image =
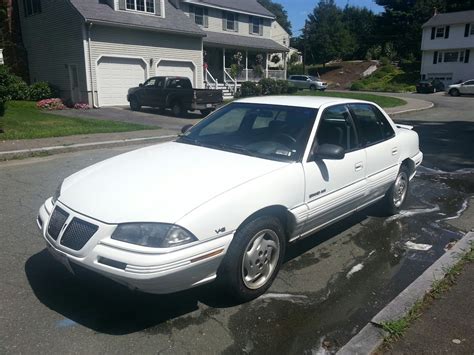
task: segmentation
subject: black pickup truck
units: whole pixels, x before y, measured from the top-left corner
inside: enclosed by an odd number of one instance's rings
[[[159,76],[150,78],[138,87],[129,89],[127,98],[133,111],[139,111],[143,105],[163,109],[170,108],[175,116],[179,116],[189,110],[193,111],[198,110],[205,116],[217,108],[217,106],[223,102],[222,90],[194,89],[189,78],[183,77],[165,77]]]

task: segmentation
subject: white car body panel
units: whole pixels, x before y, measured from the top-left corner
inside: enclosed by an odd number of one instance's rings
[[[236,232],[251,216],[264,210],[277,209],[286,213],[289,223],[287,227],[289,241],[300,238],[382,197],[395,178],[401,164],[405,161],[410,165],[412,178],[423,157],[419,149],[418,135],[408,126],[396,125],[384,114],[395,132],[395,137],[378,144],[346,153],[344,160],[307,161],[322,113],[325,109],[334,105],[365,102],[345,99],[314,97],[274,97],[250,98],[238,101],[245,103],[307,107],[319,109],[302,159],[298,162],[282,162],[177,142],[166,143],[130,152],[91,166],[64,180],[59,200],[54,205],[49,198],[39,210],[38,223],[50,252],[69,269],[77,264],[102,274],[132,288],[154,293],[168,293],[193,287],[213,280]],[[176,224],[191,232],[198,240],[183,246],[165,249],[145,247],[115,240],[110,237],[118,224],[140,222]],[[61,244],[62,238],[74,217],[98,226],[98,230],[81,250],[73,250]],[[53,210],[59,206],[69,214],[56,241],[48,235],[48,228]]]

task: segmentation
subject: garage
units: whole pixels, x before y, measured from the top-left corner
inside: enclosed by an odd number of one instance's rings
[[[97,72],[97,78],[99,105],[102,106],[127,105],[127,93],[129,88],[137,86],[145,81],[146,77],[146,66],[143,60],[132,58],[103,57],[98,61]]]
[[[185,61],[162,60],[158,63],[156,74],[158,76],[175,76],[186,77],[190,79],[195,88],[195,67],[193,63]]]

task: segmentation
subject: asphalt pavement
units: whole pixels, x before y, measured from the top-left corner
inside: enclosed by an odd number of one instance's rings
[[[322,353],[335,351],[366,325],[369,320],[443,254],[447,244],[460,238],[474,224],[468,200],[474,195],[474,158],[471,150],[474,122],[474,99],[429,95],[435,103],[434,109],[397,116],[397,120],[413,124],[420,135],[421,146],[427,158],[411,186],[411,194],[405,210],[390,219],[379,215],[376,207],[370,208],[291,246],[285,264],[271,289],[259,299],[240,305],[233,304],[223,296],[213,284],[172,295],[157,296],[134,292],[96,275],[84,274],[73,276],[49,255],[35,223],[36,213],[43,201],[50,196],[63,178],[82,168],[107,158],[140,147],[134,146],[91,150],[0,163],[0,238],[2,245],[0,252],[0,353],[7,353],[241,353]],[[427,251],[413,250],[407,242],[428,244],[432,247]],[[439,142],[431,136],[437,134]]]

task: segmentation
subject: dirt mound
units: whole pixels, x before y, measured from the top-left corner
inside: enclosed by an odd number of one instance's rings
[[[350,61],[344,62],[332,63],[321,69],[320,75],[323,80],[327,82],[330,89],[350,89],[352,82],[357,80],[361,78],[363,73],[371,67],[378,64],[373,61]]]

